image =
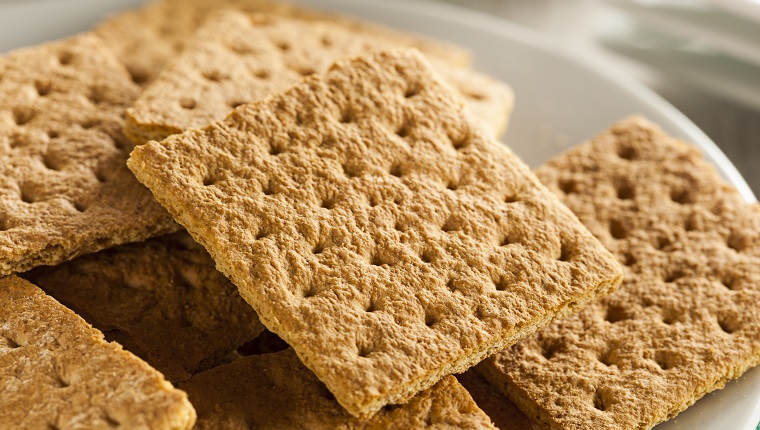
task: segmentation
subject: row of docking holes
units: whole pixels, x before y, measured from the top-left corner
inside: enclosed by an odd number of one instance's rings
[[[16,107],[12,109],[13,122],[21,128],[34,119],[37,113],[35,110],[29,107]],[[44,80],[34,80],[34,88],[38,97],[47,97],[52,91],[52,85],[50,81]],[[104,101],[103,93],[101,89],[94,87],[91,88],[87,98],[92,104],[97,106]],[[64,66],[68,66],[72,64],[75,56],[71,53],[65,51],[60,53],[56,58],[59,64]],[[100,120],[93,118],[88,118],[80,123],[79,126],[84,129],[91,129],[100,124]],[[9,138],[10,149],[14,149],[24,144],[23,137],[17,135]],[[59,138],[60,133],[54,130],[47,131],[47,136],[51,139]],[[121,144],[116,143],[118,147]],[[50,165],[46,162],[46,166]]]
[[[692,204],[697,202],[696,197],[694,193],[688,190],[676,189],[672,189],[669,195],[671,200],[672,201],[678,204]],[[636,194],[635,188],[627,181],[623,181],[614,184],[617,198],[621,200],[631,200],[635,198]],[[577,194],[582,192],[578,183],[572,179],[563,179],[558,182],[558,188],[566,195]]]
[[[52,382],[52,388],[57,389],[64,389],[70,387],[71,383],[70,379],[61,374],[60,372],[54,369],[51,376]],[[0,346],[0,354],[6,354],[14,350],[25,347],[26,346],[7,336],[0,335],[0,341],[1,343],[4,339],[5,347]],[[110,427],[115,428],[120,426],[120,422],[107,414],[102,418]],[[61,430],[61,427],[55,423],[48,423],[48,429],[53,430]]]
[[[652,355],[652,359],[662,371],[667,371],[676,367],[680,364],[676,355],[663,351],[655,351]],[[562,342],[556,342],[548,341],[540,346],[540,354],[547,360],[551,360],[562,354],[563,350]],[[610,306],[607,310],[605,320],[612,324],[629,319],[623,306]],[[615,351],[611,349],[606,349],[596,358],[600,363],[609,368],[618,367],[618,361],[615,357]],[[601,411],[607,410],[615,401],[605,394],[604,391],[597,390],[594,400],[594,406]],[[725,335],[730,335],[736,332],[739,328],[736,324],[724,319],[717,317],[716,324]],[[673,316],[665,316],[662,321],[665,325],[671,325],[677,322],[677,318]]]
[[[12,114],[14,121],[17,126],[22,127],[28,123],[36,116],[36,112],[32,109],[28,107],[17,107],[12,110]],[[47,154],[44,154],[39,157],[42,164],[46,169],[53,171],[60,171],[63,167],[60,160]],[[50,82],[46,81],[37,80],[34,84],[38,96],[43,97],[49,95],[52,89]],[[20,198],[23,202],[31,204],[40,201],[35,194],[22,185],[20,187]],[[72,64],[74,58],[73,54],[66,52],[61,52],[57,58],[59,63],[64,66]],[[16,149],[24,144],[24,137],[18,134],[9,137],[9,145],[11,149]],[[92,89],[88,98],[95,105],[102,103],[102,93],[97,89]],[[90,118],[79,124],[83,129],[91,129],[101,123],[98,119]],[[72,202],[72,206],[79,212],[84,212],[88,206],[80,202]],[[98,182],[103,183],[107,181],[106,176],[100,172],[93,172]],[[60,137],[60,133],[54,130],[47,132],[48,138],[53,139]],[[4,220],[0,220],[0,231],[8,231],[10,228]],[[118,149],[121,149],[119,142],[114,142]]]
[[[21,189],[20,199],[25,203],[30,204],[34,204],[43,200],[39,199],[35,193],[29,192],[26,188],[22,186]],[[75,210],[79,213],[85,212],[91,206],[88,204],[80,201],[72,200],[68,200],[74,210]],[[11,231],[13,227],[6,218],[0,217],[0,232]]]
[[[6,335],[0,335],[0,339],[4,340],[6,353],[10,351],[25,347],[22,343],[16,341],[10,337]],[[56,388],[65,388],[71,385],[71,384],[68,380],[58,373],[56,372],[53,377],[54,383]]]
[[[511,284],[508,277],[503,275],[492,278],[494,291],[508,291]],[[433,329],[443,318],[439,313],[426,311],[424,319],[424,324],[428,327]],[[450,278],[446,283],[446,288],[453,294],[462,294],[460,282],[454,278]],[[357,347],[359,357],[367,357],[372,353],[377,351],[366,345],[358,344]],[[321,291],[313,286],[302,292],[304,299],[309,299],[317,296]],[[371,313],[384,310],[371,298],[365,308],[366,312]],[[473,310],[473,314],[477,319],[482,320],[486,318],[487,314],[481,306],[476,306]],[[377,266],[382,266],[388,263],[381,258],[378,254],[374,254],[370,260],[370,264]],[[434,257],[432,253],[424,252],[419,256],[423,262],[428,264],[434,262]],[[313,248],[313,253],[317,255],[321,253],[325,250],[325,246],[318,245]]]

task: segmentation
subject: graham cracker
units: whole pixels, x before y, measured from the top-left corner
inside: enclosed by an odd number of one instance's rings
[[[78,316],[28,282],[14,276],[0,278],[0,380],[3,384],[0,399],[0,428],[48,429],[72,429],[77,428],[100,429],[113,428],[190,429],[197,416],[185,393],[172,387],[159,373],[117,344],[105,342],[102,333],[94,329]]]
[[[710,164],[703,160],[698,150],[670,136],[645,119],[634,117],[617,123],[590,142],[578,146],[541,167],[537,173],[626,266],[625,280],[617,292],[579,313],[546,328],[486,361],[481,367],[491,382],[496,384],[528,414],[558,429],[647,429],[678,414],[708,392],[718,389],[760,362],[760,314],[756,310],[760,297],[760,206],[744,202],[738,192],[721,179]]]
[[[473,368],[456,376],[459,383],[466,389],[477,405],[480,408],[489,416],[498,430],[548,430],[549,427],[532,421],[520,411],[521,410]]]
[[[175,383],[187,379],[193,374],[219,363],[222,358],[259,334],[264,329],[254,311],[240,296],[235,286],[222,274],[215,269],[215,264],[203,247],[194,242],[188,234],[183,232],[139,243],[124,245],[81,257],[58,266],[36,268],[24,276],[105,333],[107,339],[117,341],[164,374],[167,379]]]
[[[350,17],[313,10],[277,1],[265,0],[159,0],[140,8],[119,13],[99,25],[95,31],[126,65],[136,83],[145,85],[153,81],[169,59],[179,54],[201,24],[213,11],[221,9],[236,9],[247,12],[274,14],[306,20],[331,22],[355,33],[372,34],[386,39],[400,46],[414,47],[431,57],[455,67],[468,67],[471,62],[471,54],[464,48],[447,43],[408,33]]]
[[[180,387],[188,393],[198,412],[197,430],[210,429],[246,430],[251,428],[327,430],[340,429],[384,430],[443,429],[494,429],[489,418],[477,406],[464,388],[450,375],[432,387],[420,393],[405,405],[394,405],[383,409],[371,418],[364,419],[351,416],[335,400],[330,392],[298,359],[292,348],[284,351],[272,354],[244,357],[230,364],[218,367],[196,375]]]
[[[182,51],[143,92],[132,107],[127,110],[125,132],[137,145],[152,140],[160,140],[193,127],[198,128],[225,117],[235,107],[258,100],[287,89],[299,82],[307,75],[324,72],[337,59],[380,51],[394,46],[393,41],[365,33],[358,33],[335,24],[317,21],[306,21],[274,15],[248,14],[233,10],[224,10],[213,13]],[[459,91],[475,114],[489,126],[496,136],[505,130],[514,99],[511,88],[505,84],[473,71],[442,66],[438,68],[451,85]]]
[[[137,181],[124,165],[132,146],[121,133],[125,108],[133,102],[139,91],[116,58],[105,50],[94,35],[83,35],[69,39],[11,52],[0,58],[0,204],[0,275],[24,271],[40,265],[53,265],[85,253],[93,252],[121,243],[141,240],[179,229],[168,213],[154,200],[149,191]]]
[[[451,373],[460,372],[554,319],[617,287],[623,272],[616,261],[514,154],[480,126],[417,51],[397,51],[337,62],[324,76],[312,76],[286,92],[238,108],[223,121],[135,148],[127,165],[199,242],[204,245],[268,328],[283,338],[352,415],[371,414],[386,404],[402,402]]]

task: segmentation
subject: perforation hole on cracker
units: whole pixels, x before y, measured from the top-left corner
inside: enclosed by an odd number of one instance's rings
[[[409,122],[405,121],[396,129],[395,134],[401,138],[405,138],[409,136],[412,130],[412,124]]]
[[[36,80],[35,83],[35,89],[38,95],[38,96],[43,97],[47,96],[51,91],[53,85],[49,82],[51,81]]]
[[[620,144],[617,150],[617,153],[619,157],[625,160],[634,160],[639,157],[636,148],[632,146],[625,144]]]
[[[635,196],[635,190],[633,186],[626,182],[618,183],[616,187],[617,197],[622,200],[632,200]]]
[[[598,410],[603,412],[609,409],[613,404],[611,396],[606,390],[602,389],[597,389],[595,393],[593,398],[593,402],[594,408]]]
[[[217,70],[209,70],[201,73],[203,77],[204,78],[209,81],[212,82],[216,83],[226,79],[228,79],[228,77],[221,72]]]
[[[609,224],[609,231],[611,236],[615,239],[625,239],[628,235],[628,230],[621,221],[617,220],[611,220]]]
[[[614,349],[607,349],[599,355],[598,360],[607,367],[616,366],[618,362],[616,352]]]
[[[16,349],[22,347],[22,345],[18,342],[9,336],[4,336],[0,335],[0,346],[3,346],[9,349]]]
[[[17,107],[12,110],[13,118],[16,125],[21,126],[25,125],[29,122],[35,117],[36,113],[34,110],[28,107]]]
[[[41,156],[41,161],[44,167],[49,170],[56,171],[62,170],[60,164],[59,166],[60,160],[56,157],[54,157],[49,154],[45,154]]]
[[[557,340],[547,340],[540,344],[540,353],[546,360],[550,360],[554,358],[559,353],[562,351],[563,346],[561,342]]]
[[[564,179],[559,181],[558,186],[561,191],[566,194],[573,194],[579,191],[577,182],[572,179]]]
[[[739,319],[731,316],[718,315],[716,318],[718,325],[723,332],[730,335],[733,334],[740,329],[741,325]]]
[[[455,136],[449,135],[449,139],[456,150],[462,150],[469,146],[470,142],[470,137],[469,132],[464,132]]]
[[[71,65],[74,61],[74,54],[68,51],[64,51],[59,53],[57,59],[59,63],[60,64],[66,66]]]
[[[688,190],[678,189],[673,189],[670,193],[670,197],[673,202],[681,204],[690,204],[695,203],[695,198],[694,193]]]

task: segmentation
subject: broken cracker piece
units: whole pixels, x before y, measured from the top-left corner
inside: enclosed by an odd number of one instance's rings
[[[121,243],[137,241],[179,229],[170,216],[153,198],[148,190],[135,179],[124,163],[133,146],[121,133],[124,110],[134,101],[139,91],[116,58],[104,49],[94,35],[81,35],[73,38],[15,51],[0,57],[0,275],[25,271],[40,265],[54,265],[85,253],[94,252]]]
[[[182,232],[139,243],[124,245],[81,257],[58,266],[37,268],[22,275],[82,316],[112,340],[117,341],[161,372],[172,382],[187,380],[191,375],[220,363],[226,355],[258,335],[264,329],[254,310],[241,298],[235,286],[222,274],[215,269],[215,264],[203,247],[193,241],[187,233]]]
[[[323,76],[310,77],[286,92],[241,107],[223,121],[135,148],[128,163],[137,176],[210,253],[221,271],[228,275],[268,328],[288,342],[349,412],[356,415],[376,413],[385,404],[403,402],[451,373],[460,372],[554,319],[617,287],[622,274],[618,263],[516,156],[479,125],[416,51],[397,51],[338,62]]]
[[[174,430],[192,428],[196,415],[185,393],[172,387],[159,373],[117,344],[105,342],[102,334],[72,312],[31,284],[15,276],[0,278],[0,380],[3,384],[0,399],[0,428],[76,428],[99,429],[118,427]]]
[[[327,430],[339,429],[344,430],[397,430],[429,429],[494,429],[489,418],[477,406],[464,388],[450,375],[432,387],[418,394],[408,404],[389,406],[370,418],[365,419],[353,417],[342,409],[330,392],[298,359],[292,348],[278,353],[244,357],[230,364],[218,367],[197,375],[180,387],[186,391],[198,411],[198,421],[195,428],[200,430],[222,428],[232,430],[253,428]]]

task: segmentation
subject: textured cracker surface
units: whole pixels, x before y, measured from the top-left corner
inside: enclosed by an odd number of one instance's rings
[[[0,275],[23,271],[44,264],[56,264],[84,253],[93,252],[121,243],[141,240],[178,229],[167,212],[155,201],[149,191],[136,180],[125,164],[132,145],[121,133],[124,111],[134,100],[139,92],[118,60],[103,49],[95,36],[86,35],[12,52],[0,58]]]
[[[14,276],[0,279],[0,378],[3,393],[0,397],[0,428],[54,429],[108,429],[113,428],[190,429],[195,421],[196,415],[184,392],[175,389],[155,370],[117,344],[105,342],[102,334],[72,312],[28,282]]]
[[[385,404],[403,401],[449,374],[462,371],[551,320],[618,286],[622,272],[617,262],[510,150],[496,141],[432,73],[419,52],[383,53],[335,64],[326,75],[310,77],[287,92],[239,108],[224,121],[134,149],[128,164],[138,177],[209,252],[270,330],[283,337],[352,414],[373,413]]]
[[[215,264],[203,247],[193,241],[188,234],[183,232],[138,243],[125,245],[84,256],[55,267],[40,267],[23,275],[106,334],[107,339],[117,341],[161,372],[171,382],[186,380],[194,373],[214,365],[225,356],[260,333],[263,328],[252,308],[240,296],[236,287],[229,282],[226,277],[215,269]]]
[[[457,380],[468,392],[478,406],[488,415],[499,430],[545,430],[549,427],[531,421],[515,405],[494,386],[490,384],[474,369],[469,370],[456,376]]]
[[[127,113],[125,132],[135,143],[142,144],[149,140],[159,140],[192,127],[198,128],[225,117],[232,109],[242,104],[256,101],[289,88],[302,80],[304,76],[324,72],[335,60],[375,52],[395,47],[394,41],[367,33],[359,33],[333,23],[294,19],[273,15],[250,14],[226,9],[213,14],[186,45],[182,53],[165,68],[152,84],[147,87]],[[503,132],[513,105],[513,93],[507,85],[470,70],[440,65],[439,69],[449,84],[458,89],[472,111],[497,135]]]
[[[189,395],[198,412],[198,421],[195,428],[200,430],[224,428],[229,430],[257,428],[273,429],[338,430],[360,429],[364,430],[413,429],[494,429],[489,418],[477,406],[464,388],[451,376],[446,377],[431,388],[420,393],[407,404],[388,406],[369,419],[356,418],[347,413],[335,400],[330,392],[298,359],[292,349],[272,354],[244,357],[230,364],[218,367],[197,375],[181,386]]]
[[[236,9],[248,12],[261,12],[306,20],[331,22],[358,33],[366,33],[385,38],[400,46],[414,47],[431,57],[438,59],[455,67],[467,67],[471,60],[470,53],[464,48],[410,34],[353,18],[311,10],[271,0],[159,0],[141,8],[120,13],[102,23],[95,31],[125,64],[136,82],[143,85],[151,82],[163,68],[167,60],[177,55],[191,38],[201,24],[213,11],[221,9]]]
[[[760,362],[760,314],[757,309],[760,298],[760,205],[745,203],[735,189],[726,184],[694,148],[666,135],[660,129],[638,117],[617,123],[592,141],[567,152],[538,170],[539,177],[558,194],[589,228],[626,266],[625,280],[617,292],[580,312],[544,329],[483,363],[490,382],[499,384],[525,412],[561,429],[645,429],[673,416],[710,391],[723,387],[725,383]]]

